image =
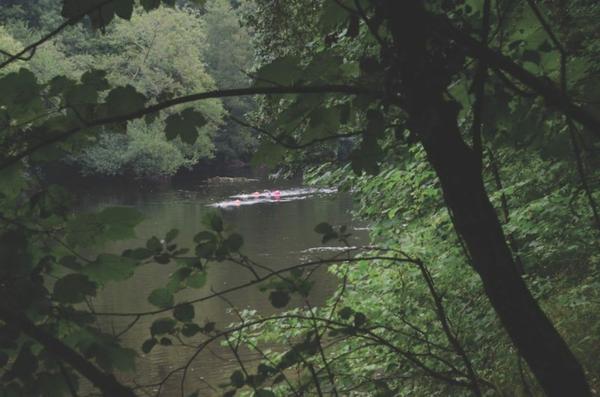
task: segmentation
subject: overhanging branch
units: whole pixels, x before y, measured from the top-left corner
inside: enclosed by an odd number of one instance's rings
[[[33,144],[23,151],[3,159],[0,163],[0,169],[4,169],[40,149],[52,144],[63,141],[83,130],[100,126],[125,122],[143,117],[177,105],[190,103],[202,100],[244,96],[261,95],[294,94],[341,94],[356,95],[361,94],[382,95],[380,93],[360,87],[347,85],[322,85],[318,86],[295,86],[255,87],[220,90],[216,90],[179,97],[146,107],[134,112],[82,122],[81,125],[62,132],[40,142]]]

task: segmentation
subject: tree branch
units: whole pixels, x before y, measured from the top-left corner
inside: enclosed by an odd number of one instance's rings
[[[136,397],[135,393],[129,388],[123,385],[116,380],[112,374],[104,373],[74,350],[59,340],[36,325],[23,315],[6,308],[0,306],[0,318],[5,322],[16,325],[21,332],[33,339],[43,346],[49,353],[68,364],[86,378],[107,397]]]
[[[318,86],[256,87],[210,91],[179,97],[146,107],[134,112],[87,121],[81,125],[62,132],[52,137],[32,145],[21,152],[7,158],[0,162],[0,169],[4,169],[38,150],[52,144],[63,141],[81,131],[86,129],[110,124],[121,123],[140,118],[146,115],[158,112],[165,109],[178,105],[209,99],[243,96],[278,94],[330,94],[334,93],[341,94],[357,95],[362,94],[377,94],[377,92],[360,87],[347,85],[322,85]]]
[[[33,43],[27,46],[17,53],[13,55],[11,55],[2,50],[5,55],[10,55],[9,58],[0,64],[0,69],[17,60],[28,60],[33,57],[37,48],[38,47],[59,34],[67,27],[73,24],[83,18],[88,14],[112,2],[114,0],[105,0],[75,17],[64,22],[50,32]],[[29,56],[24,54],[29,53]]]
[[[335,134],[320,138],[316,138],[301,144],[287,142],[277,135],[261,127],[249,123],[230,114],[229,118],[236,123],[242,126],[256,131],[267,136],[276,143],[288,149],[303,149],[319,143],[323,143],[332,140],[357,136],[362,134],[364,132],[353,132],[341,134]]]
[[[510,58],[475,39],[465,32],[453,26],[447,19],[434,16],[431,16],[430,20],[432,28],[445,36],[453,39],[464,46],[470,56],[483,60],[491,67],[502,70],[543,98],[548,103],[587,128],[598,137],[600,137],[600,119],[589,111],[568,99],[559,88],[554,85],[551,80],[534,75],[516,63]]]
[[[368,256],[370,257],[342,258],[338,258],[324,259],[302,263],[275,271],[259,278],[260,279],[254,279],[245,283],[209,294],[198,298],[187,301],[168,307],[150,311],[142,312],[96,312],[90,313],[98,316],[129,317],[155,315],[169,311],[179,306],[198,303],[205,301],[258,284],[274,277],[277,277],[292,270],[327,264],[352,263],[367,260],[382,260],[398,262],[415,263],[413,259],[400,258],[393,256]]]

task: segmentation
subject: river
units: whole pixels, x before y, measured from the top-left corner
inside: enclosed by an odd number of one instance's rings
[[[107,190],[102,188],[88,190],[81,195],[86,209],[108,206],[133,206],[144,214],[145,219],[136,229],[136,239],[109,245],[103,250],[118,253],[129,247],[143,245],[146,240],[154,235],[161,236],[174,227],[180,231],[177,241],[180,245],[190,247],[194,235],[204,229],[201,220],[206,211],[217,209],[221,214],[226,226],[244,236],[243,253],[260,263],[274,269],[280,269],[316,257],[329,257],[340,245],[330,243],[324,246],[313,229],[319,222],[327,222],[333,225],[347,225],[351,234],[350,245],[366,244],[368,232],[351,221],[351,197],[343,192],[303,190],[297,183],[288,182],[276,185],[270,182],[223,183],[216,185],[188,181],[174,186],[150,189],[143,189],[132,187]],[[94,300],[93,305],[98,312],[135,312],[154,309],[145,299],[153,289],[164,286],[174,266],[153,264],[139,268],[133,277],[125,282],[109,284]],[[150,354],[144,355],[139,348],[149,336],[149,326],[157,317],[146,316],[142,318],[122,336],[123,344],[139,351],[135,374],[123,374],[123,380],[145,385],[164,378],[174,369],[184,364],[193,353],[193,349],[177,346],[156,346]],[[231,373],[239,367],[229,348],[214,343],[193,361],[185,383],[186,396],[199,388],[201,396],[223,395],[218,385],[227,381]],[[207,284],[201,289],[180,292],[175,299],[179,302],[250,281],[253,275],[232,263],[219,263],[209,267]],[[237,319],[229,311],[229,304],[220,298],[195,305],[196,320],[215,322],[217,328],[222,329]],[[227,295],[228,300],[239,309],[255,309],[264,314],[276,312],[269,302],[267,295],[254,286]],[[313,274],[314,286],[309,298],[312,305],[318,305],[331,295],[336,286],[336,279],[323,268]],[[101,328],[117,333],[126,328],[130,319],[102,317]],[[180,374],[175,374],[162,387],[160,396],[180,396]],[[257,356],[249,351],[242,351],[242,360],[251,365]],[[266,189],[280,191],[278,195],[254,197],[253,192],[262,192]],[[288,308],[301,303],[293,299]],[[156,392],[158,387],[149,387],[148,391]]]

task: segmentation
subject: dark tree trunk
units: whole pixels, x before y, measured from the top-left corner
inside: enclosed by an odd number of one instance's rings
[[[417,134],[440,181],[447,207],[453,214],[457,231],[463,238],[475,269],[482,279],[484,289],[508,334],[548,396],[557,397],[573,396],[584,397],[591,395],[583,370],[565,342],[536,302],[518,272],[496,212],[490,201],[484,186],[479,158],[462,138],[457,120],[457,104],[446,98],[445,92],[452,73],[452,57],[458,50],[449,46],[447,38],[435,37],[419,0],[384,0],[378,12],[390,21],[395,46],[389,54],[384,51],[383,56],[390,66],[390,90],[403,96],[403,107],[409,115],[409,127]]]
[[[425,113],[437,120],[423,136],[422,142],[429,160],[439,177],[447,206],[454,216],[456,229],[464,240],[475,268],[482,280],[485,291],[506,330],[520,353],[525,359],[548,396],[590,396],[590,390],[581,367],[569,348],[538,305],[519,274],[495,210],[487,196],[476,156],[463,140],[459,132],[453,104],[444,102],[441,97],[431,102],[434,106]]]

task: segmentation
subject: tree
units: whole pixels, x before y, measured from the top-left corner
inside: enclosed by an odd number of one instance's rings
[[[90,34],[83,33],[71,46],[78,47],[84,45],[83,49],[73,51],[75,56],[85,51],[82,61],[87,67],[110,71],[106,78],[113,85],[131,85],[139,92],[150,98],[170,98],[213,88],[215,84],[212,77],[205,69],[204,54],[207,50],[204,24],[199,14],[191,9],[174,9],[162,8],[151,12],[135,14],[129,22],[124,22],[113,24],[99,42],[97,37],[86,44],[83,40],[90,40]],[[164,138],[164,121],[170,112],[150,123],[134,123],[128,128],[127,139],[110,132],[103,134],[98,142],[74,157],[75,162],[81,165],[84,173],[91,173],[112,175],[130,172],[138,176],[152,177],[173,175],[182,168],[190,168],[201,159],[211,158],[214,150],[213,138],[221,123],[224,112],[220,100],[211,100],[196,106],[207,118],[207,124],[200,130],[198,139],[192,145],[179,139],[169,142]]]
[[[77,79],[85,71],[95,69],[107,71],[106,78],[111,85],[131,85],[139,92],[153,98],[169,98],[212,88],[216,85],[205,69],[204,59],[207,46],[204,25],[198,12],[191,9],[168,9],[164,8],[148,13],[136,13],[130,22],[111,24],[103,35],[90,31],[84,27],[73,27],[67,34],[58,37],[39,50],[39,54],[30,61],[21,65],[11,64],[12,69],[25,65],[44,83],[59,75]],[[164,130],[164,121],[168,113],[149,123],[133,123],[128,133],[123,136],[109,130],[99,136],[95,143],[66,160],[86,174],[113,175],[129,173],[141,177],[151,177],[171,176],[182,168],[190,168],[200,160],[212,157],[214,136],[221,123],[224,112],[220,101],[215,99],[198,105],[209,121],[200,131],[200,138],[192,145],[177,139],[172,142],[167,141],[163,134],[156,132]],[[45,9],[50,20],[56,19],[56,8],[38,3],[38,8]],[[7,25],[20,32],[23,20],[12,18]],[[36,34],[27,33],[22,39],[29,41]],[[176,54],[185,54],[177,57],[178,62],[170,62]],[[185,34],[194,31],[194,36]]]
[[[247,86],[251,80],[247,74],[251,67],[254,55],[249,34],[241,25],[237,11],[233,9],[229,1],[225,0],[209,0],[205,6],[206,12],[203,17],[206,24],[208,46],[205,50],[205,57],[210,74],[215,80],[219,88],[230,88]],[[242,159],[246,160],[250,158],[252,150],[256,147],[255,138],[247,130],[231,119],[227,120],[216,137],[216,156],[226,160]],[[254,100],[249,97],[233,97],[224,100],[224,105],[230,115],[237,119],[241,119],[254,108]]]

